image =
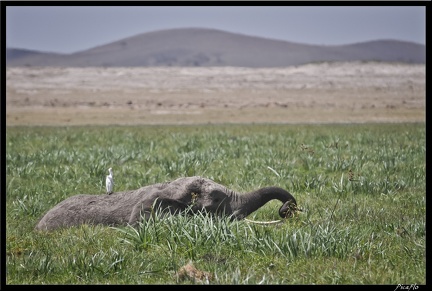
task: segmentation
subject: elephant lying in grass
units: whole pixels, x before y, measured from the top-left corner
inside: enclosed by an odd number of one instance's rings
[[[120,192],[116,192],[110,195],[88,195],[82,194],[69,197],[55,206],[45,214],[36,226],[36,230],[51,230],[61,227],[69,227],[84,224],[101,224],[109,226],[120,225],[128,225],[136,226],[141,218],[149,219],[156,209],[167,214],[175,214],[185,211],[191,214],[203,211],[217,215],[226,215],[239,220],[244,218],[271,200],[278,199],[283,203],[279,210],[279,214],[282,218],[291,217],[297,208],[296,200],[288,191],[278,187],[267,187],[243,194],[235,192],[209,179],[196,176],[179,178],[174,181],[145,186],[136,190]]]

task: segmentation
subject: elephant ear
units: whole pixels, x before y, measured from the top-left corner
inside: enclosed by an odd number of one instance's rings
[[[280,207],[279,212],[280,217],[284,218],[288,218],[293,217],[296,211],[297,211],[297,207],[296,203],[292,200],[288,200]]]
[[[177,214],[183,211],[185,211],[188,206],[187,204],[181,201],[175,199],[167,198],[157,198],[152,206],[157,209],[163,213]]]
[[[136,226],[139,222],[142,215],[145,220],[150,219],[153,215],[157,214],[162,215],[169,214],[174,215],[186,210],[188,206],[187,204],[175,199],[157,197],[157,198],[152,201],[151,199],[147,199],[141,202],[136,204],[133,209],[130,217],[128,223],[133,226]]]

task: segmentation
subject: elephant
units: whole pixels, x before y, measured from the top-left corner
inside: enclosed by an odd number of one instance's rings
[[[278,187],[266,187],[246,193],[239,193],[228,189],[210,179],[197,176],[191,177],[182,177],[172,181],[145,186],[135,190],[116,192],[109,195],[105,194],[100,195],[80,194],[67,198],[52,208],[40,219],[35,228],[37,230],[45,230],[49,231],[55,229],[76,226],[83,224],[100,224],[110,226],[125,226],[129,225],[136,227],[142,219],[149,219],[156,213],[155,209],[159,209],[160,213],[169,214],[178,214],[184,211],[191,215],[200,211],[219,216],[228,216],[232,219],[240,220],[245,218],[271,200],[277,199],[283,203],[279,210],[279,215],[283,218],[291,217],[297,209],[297,203],[294,197],[287,191]]]

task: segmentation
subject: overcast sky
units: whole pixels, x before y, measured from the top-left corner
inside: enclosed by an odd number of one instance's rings
[[[302,7],[278,6],[263,6],[259,7],[247,6],[223,6],[207,7],[163,6],[159,7],[140,6],[134,7],[128,6],[106,7],[102,6],[44,7],[6,6],[6,47],[22,48],[50,52],[71,53],[101,45],[146,32],[164,29],[190,27],[214,28],[236,33],[301,43],[325,45],[345,44],[380,39],[395,39],[425,44],[425,7],[421,6],[355,6],[308,6]]]

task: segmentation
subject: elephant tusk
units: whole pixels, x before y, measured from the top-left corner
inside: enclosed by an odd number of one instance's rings
[[[244,220],[251,223],[260,224],[264,225],[275,224],[282,223],[284,220],[267,221],[256,221],[250,220],[245,218]]]

